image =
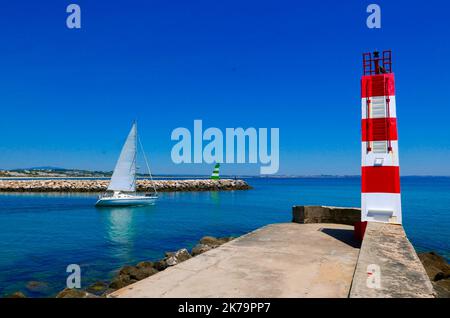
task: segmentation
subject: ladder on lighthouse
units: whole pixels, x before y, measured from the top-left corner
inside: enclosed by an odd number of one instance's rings
[[[390,103],[391,100],[388,91],[389,93],[390,77],[379,77],[377,80],[373,79],[373,84],[376,85],[375,89],[369,85],[365,85],[366,95],[366,109],[367,119],[377,119],[372,121],[367,120],[365,130],[367,142],[367,152],[373,151],[378,153],[386,151],[392,151],[391,137]],[[375,57],[370,53],[363,53],[363,71],[364,75],[371,75],[388,74],[392,73],[392,55],[391,51],[383,51],[381,59],[378,52],[374,52]],[[377,91],[376,95],[382,93],[382,96],[368,97],[372,94],[371,90]],[[376,139],[373,141],[370,139]],[[373,138],[368,137],[373,136]]]

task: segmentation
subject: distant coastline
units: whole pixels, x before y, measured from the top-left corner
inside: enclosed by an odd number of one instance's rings
[[[94,171],[78,169],[70,169],[51,167],[34,167],[36,168],[1,170],[0,168],[0,180],[22,180],[44,179],[65,179],[96,180],[108,179],[112,176],[112,171]],[[360,175],[342,175],[320,174],[318,175],[222,175],[222,178],[227,179],[250,179],[255,178],[278,179],[313,178],[360,178]],[[191,174],[181,174],[177,175],[171,174],[161,174],[159,175],[153,175],[153,179],[209,179],[211,175]],[[428,175],[405,175],[401,178],[409,177],[426,178],[450,178],[450,176]],[[137,179],[144,179],[149,178],[148,174],[137,174]]]

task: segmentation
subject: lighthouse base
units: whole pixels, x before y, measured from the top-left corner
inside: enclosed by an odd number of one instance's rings
[[[396,193],[362,193],[361,202],[361,210],[362,208],[361,219],[363,221],[368,221],[385,223],[400,224],[402,223],[401,214],[401,198],[400,194]]]

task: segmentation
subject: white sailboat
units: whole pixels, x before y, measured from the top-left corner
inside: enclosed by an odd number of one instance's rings
[[[117,162],[108,187],[106,192],[100,196],[95,206],[134,206],[153,205],[158,197],[156,189],[154,186],[154,193],[150,194],[140,194],[136,193],[136,174],[137,144],[138,140],[142,150],[144,159],[146,163],[149,174],[153,185],[153,181],[148,163],[137,133],[137,126],[135,122],[133,125],[129,133],[126,141],[121,151],[119,158]]]

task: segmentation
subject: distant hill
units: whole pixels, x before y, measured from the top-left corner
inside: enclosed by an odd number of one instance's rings
[[[45,178],[54,177],[58,178],[67,177],[84,177],[88,178],[92,177],[96,177],[100,178],[105,177],[110,177],[112,174],[112,172],[97,171],[92,171],[76,169],[69,169],[56,167],[46,166],[36,167],[22,169],[4,170],[0,170],[0,177],[23,178]]]
[[[6,170],[0,170],[0,178],[65,178],[110,178],[112,175],[112,171],[94,171],[78,169],[70,169],[57,167],[47,166],[39,166],[41,167],[22,168],[18,169]],[[148,177],[148,174],[137,173],[137,177]]]
[[[19,169],[13,169],[16,170],[47,170],[58,171],[62,171],[71,170],[69,169],[59,167],[45,166],[40,166],[38,167],[25,168]]]

